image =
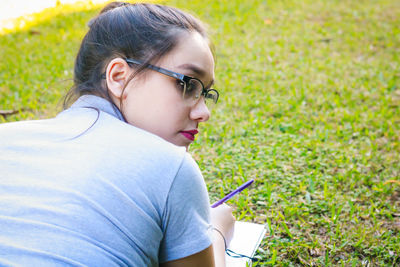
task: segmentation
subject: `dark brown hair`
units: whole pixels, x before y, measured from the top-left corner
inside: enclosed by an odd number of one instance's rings
[[[97,95],[111,101],[103,75],[108,64],[114,57],[133,58],[144,62],[134,73],[130,78],[146,70],[146,65],[156,62],[175,47],[183,34],[189,32],[197,32],[208,40],[204,24],[193,16],[176,8],[153,4],[138,3],[132,4],[124,2],[112,2],[105,6],[97,16],[89,22],[89,30],[83,39],[75,61],[74,72],[74,85],[64,98],[64,109],[68,106],[71,102],[80,96],[87,94]]]

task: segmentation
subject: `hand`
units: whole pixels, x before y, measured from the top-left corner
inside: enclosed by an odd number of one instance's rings
[[[222,204],[215,208],[211,208],[211,222],[213,226],[214,227],[220,231],[224,235],[227,245],[228,246],[233,236],[234,229],[235,219],[232,213],[232,208],[226,204]]]

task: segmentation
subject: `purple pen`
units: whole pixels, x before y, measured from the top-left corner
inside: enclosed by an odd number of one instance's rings
[[[211,208],[214,208],[220,205],[231,198],[235,195],[243,190],[249,186],[254,182],[254,179],[252,179],[248,181],[240,186],[235,190],[230,193],[223,198],[219,200],[211,205]]]

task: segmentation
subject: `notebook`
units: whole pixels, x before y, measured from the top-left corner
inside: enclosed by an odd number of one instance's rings
[[[261,242],[265,235],[266,231],[265,225],[255,223],[238,221],[234,223],[235,225],[234,235],[228,248],[236,253],[239,253],[250,257],[254,256]],[[247,258],[235,258],[230,256],[226,254],[225,259],[227,267],[241,267],[252,266],[252,261]]]

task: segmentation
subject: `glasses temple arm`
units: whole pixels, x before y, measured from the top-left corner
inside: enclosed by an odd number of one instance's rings
[[[181,74],[159,67],[149,64],[146,67],[150,69],[154,70],[168,76],[182,80],[184,80],[183,79],[185,75]],[[143,64],[143,62],[141,61],[136,60],[132,59],[125,59],[126,62],[139,65]]]

